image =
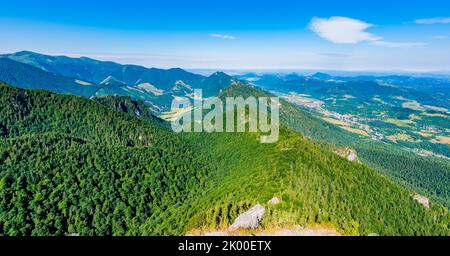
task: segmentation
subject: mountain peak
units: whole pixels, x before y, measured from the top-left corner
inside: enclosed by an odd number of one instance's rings
[[[285,76],[285,79],[288,80],[296,80],[300,78],[301,76],[298,74],[294,72],[295,73],[291,73]]]
[[[311,77],[319,79],[328,79],[332,78],[332,76],[326,73],[320,72],[318,72],[313,75]]]
[[[106,78],[101,82],[100,81],[100,85],[116,85],[121,86],[119,85],[123,85],[125,84],[121,81],[110,75]]]
[[[21,57],[26,56],[43,57],[51,57],[53,56],[48,56],[43,54],[30,51],[23,50],[25,51],[20,51],[13,53],[9,54],[5,54],[5,56]]]
[[[10,54],[13,55],[17,56],[26,55],[30,55],[34,54],[38,55],[39,54],[31,51],[26,51],[25,49],[24,51],[20,51]]]
[[[219,71],[216,72],[209,76],[212,77],[222,77],[231,78],[229,75],[223,72]]]
[[[172,71],[185,72],[186,72],[184,69],[177,67],[175,68],[171,68],[168,70]]]

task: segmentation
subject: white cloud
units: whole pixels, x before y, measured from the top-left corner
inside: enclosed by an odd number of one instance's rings
[[[327,19],[314,17],[309,25],[309,28],[321,37],[331,42],[338,44],[356,44],[362,42],[369,42],[375,45],[392,48],[408,48],[421,46],[425,45],[423,43],[413,42],[393,42],[383,41],[381,37],[366,31],[369,28],[375,26],[360,20],[344,17],[335,16]]]
[[[415,23],[418,24],[446,24],[450,23],[450,17],[443,17],[445,18],[439,17],[441,18],[435,18],[423,19],[419,19],[415,20]]]
[[[443,39],[447,39],[448,37],[449,36],[441,35],[436,35],[438,36],[434,36],[433,39],[442,40]]]
[[[321,37],[334,43],[343,44],[354,44],[365,41],[376,41],[382,39],[364,30],[374,26],[359,20],[343,17],[330,17],[329,19],[321,18],[313,18],[309,26],[311,30],[318,34]]]
[[[238,38],[235,37],[230,35],[220,34],[209,34],[209,36],[216,38],[226,39],[230,40],[234,40]]]

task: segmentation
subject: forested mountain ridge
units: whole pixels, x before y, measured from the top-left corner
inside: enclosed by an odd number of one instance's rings
[[[237,215],[256,203],[265,204],[269,210],[263,221],[265,227],[296,224],[300,225],[327,224],[344,234],[417,235],[435,234],[448,235],[449,210],[433,202],[428,211],[410,197],[410,193],[377,172],[360,164],[349,162],[298,134],[282,126],[280,142],[273,144],[260,144],[255,133],[175,134],[151,118],[136,117],[136,112],[124,111],[119,98],[89,100],[81,97],[18,89],[0,85],[0,194],[0,233],[7,235],[61,235],[73,233],[84,235],[178,235],[193,229],[219,229],[228,226]],[[278,196],[282,202],[274,207],[265,203],[274,196]]]
[[[209,76],[205,76],[189,72],[180,68],[163,69],[151,68],[135,65],[124,65],[109,61],[101,61],[85,57],[75,58],[64,56],[52,56],[26,51],[0,55],[0,81],[23,88],[34,89],[44,89],[59,93],[65,93],[88,97],[95,96],[102,97],[108,95],[128,96],[136,100],[141,100],[151,107],[154,113],[168,110],[173,97],[193,97],[193,89],[202,89],[204,97],[210,97],[216,95],[223,89],[227,87],[236,79],[222,72],[217,72]]]
[[[174,68],[166,70],[154,68],[147,68],[135,65],[123,65],[109,61],[101,61],[85,57],[78,58],[74,58],[63,56],[53,56],[26,51],[3,55],[3,57],[27,64],[46,71],[52,73],[62,76],[75,78],[98,84],[110,77],[129,85],[133,85],[148,82],[167,91],[178,80],[182,80],[187,83],[191,81],[199,80],[204,78],[203,76],[191,73],[179,68]]]
[[[66,93],[88,97],[95,94],[95,92],[101,87],[87,83],[81,84],[85,82],[69,78],[50,73],[35,67],[6,58],[0,58],[0,81],[17,87],[29,89],[44,89],[59,93]]]

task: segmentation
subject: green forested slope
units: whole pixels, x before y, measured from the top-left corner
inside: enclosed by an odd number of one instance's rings
[[[432,203],[429,211],[411,199],[410,193],[372,169],[343,159],[298,134],[282,128],[280,141],[275,144],[259,144],[258,134],[241,133],[191,134],[174,134],[163,125],[151,119],[134,117],[135,113],[123,113],[116,104],[40,91],[22,90],[0,85],[0,125],[2,131],[0,141],[0,235],[53,235],[75,233],[86,235],[127,235],[183,234],[192,229],[214,229],[226,227],[241,212],[257,202],[266,205],[269,210],[262,222],[266,228],[293,224],[306,225],[325,222],[345,234],[402,234],[406,235],[449,234],[448,225],[449,219],[448,210],[438,204]],[[277,195],[283,202],[275,206],[267,206],[266,201]]]
[[[180,223],[168,225],[156,220],[180,206],[188,195],[199,189],[210,169],[207,162],[197,157],[191,145],[157,123],[151,121],[145,121],[106,107],[96,102],[79,97],[54,94],[42,91],[28,91],[0,85],[0,123],[4,131],[0,142],[0,234],[17,235],[31,234],[36,235],[77,233],[87,235],[122,234],[141,234],[140,225],[146,221],[153,220],[154,225],[144,231],[151,234],[172,234],[176,226],[179,230]],[[181,210],[178,214],[180,220],[187,219]]]
[[[203,230],[225,229],[242,210],[257,203],[265,203],[275,196],[283,200],[279,205],[273,206],[265,204],[269,209],[267,216],[263,220],[263,224],[266,228],[275,229],[281,227],[297,225],[307,226],[316,223],[330,224],[344,234],[353,234],[366,235],[374,233],[384,235],[448,234],[447,226],[449,218],[447,209],[435,204],[429,212],[411,198],[410,193],[376,171],[362,165],[352,163],[333,154],[297,134],[283,129],[281,140],[275,145],[264,145],[257,142],[256,137],[248,134],[229,134],[223,135],[213,134],[199,138],[204,143],[202,148],[209,158],[218,163],[219,172],[212,175],[202,195],[194,205],[197,213],[188,225],[187,231],[201,226]]]
[[[280,99],[282,106],[280,110],[280,122],[290,128],[318,142],[325,143],[324,146],[332,149],[336,146],[349,146],[353,148],[357,151],[359,159],[368,165],[388,175],[408,188],[416,192],[424,194],[448,207],[450,206],[450,162],[447,160],[420,156],[411,152],[403,151],[391,145],[375,141],[365,137],[360,137],[344,130],[335,125],[331,124],[313,116],[299,107],[295,106],[284,100]],[[243,84],[235,84],[223,92],[222,97],[231,96],[237,94],[247,97],[252,95],[266,97],[272,95],[259,89]]]

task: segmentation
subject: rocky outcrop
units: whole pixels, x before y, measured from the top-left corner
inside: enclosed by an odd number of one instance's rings
[[[253,207],[246,212],[238,216],[234,222],[229,228],[228,230],[229,232],[233,232],[239,229],[254,229],[258,228],[263,217],[265,213],[265,208],[261,205],[258,204]]]
[[[427,197],[420,195],[416,193],[412,194],[413,199],[415,200],[422,205],[427,209],[431,208],[430,207],[429,200]]]
[[[273,197],[269,202],[268,200],[268,204],[270,204],[275,205],[279,203],[280,201],[277,197]]]
[[[352,162],[359,162],[356,150],[352,148],[348,147],[340,147],[342,148],[338,148],[333,152],[340,156],[347,159],[348,160]]]

